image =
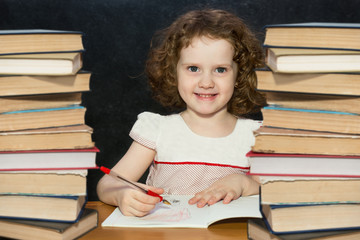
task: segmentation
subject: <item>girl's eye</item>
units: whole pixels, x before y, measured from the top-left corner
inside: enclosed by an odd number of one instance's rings
[[[226,72],[226,68],[221,67],[217,67],[219,68],[216,68],[215,72],[220,73],[225,73]]]
[[[189,66],[188,69],[190,72],[198,72],[199,70],[199,68],[195,66]]]

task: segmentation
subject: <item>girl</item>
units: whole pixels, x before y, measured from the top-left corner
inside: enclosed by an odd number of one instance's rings
[[[256,38],[239,18],[223,10],[201,10],[189,12],[180,17],[169,27],[160,33],[161,40],[152,44],[146,67],[146,72],[155,98],[164,106],[180,109],[179,113],[166,116],[148,112],[141,113],[129,134],[134,140],[128,151],[111,170],[132,181],[138,181],[150,165],[149,173],[145,187],[159,194],[180,194],[195,195],[188,202],[199,207],[213,204],[221,200],[226,204],[242,196],[258,194],[259,183],[245,174],[249,168],[248,160],[245,155],[254,143],[253,131],[260,127],[259,122],[239,117],[260,109],[265,103],[263,95],[256,91],[256,80],[254,68],[262,66],[262,49]],[[159,198],[147,195],[106,175],[99,182],[97,188],[99,199],[106,203],[118,206],[124,215],[143,216],[150,212],[159,201]]]

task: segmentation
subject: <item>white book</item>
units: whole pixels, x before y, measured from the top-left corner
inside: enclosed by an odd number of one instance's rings
[[[21,171],[28,170],[26,171],[47,170],[59,170],[82,169],[92,169],[97,168],[96,161],[96,155],[99,150],[95,147],[91,148],[83,149],[72,149],[50,150],[40,150],[18,151],[0,151],[0,171]]]

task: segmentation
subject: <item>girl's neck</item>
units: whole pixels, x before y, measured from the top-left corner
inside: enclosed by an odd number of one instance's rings
[[[228,112],[224,112],[216,114],[209,116],[202,116],[195,113],[191,111],[186,110],[180,114],[184,121],[191,130],[195,133],[201,136],[208,137],[223,137],[227,136],[232,133],[235,127],[237,118]]]

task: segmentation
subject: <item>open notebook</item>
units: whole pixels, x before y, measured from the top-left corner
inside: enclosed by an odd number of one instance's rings
[[[175,228],[206,228],[211,225],[211,224],[224,219],[245,217],[248,218],[261,218],[261,214],[259,210],[259,196],[240,197],[239,199],[233,201],[229,204],[223,204],[221,201],[211,206],[206,206],[203,208],[197,208],[196,205],[189,205],[188,201],[192,196],[167,195],[163,197],[170,202],[171,206],[161,203],[159,203],[153,211],[144,217],[129,217],[123,215],[117,207],[113,212],[102,224],[103,227],[154,227],[164,228],[168,227]]]

